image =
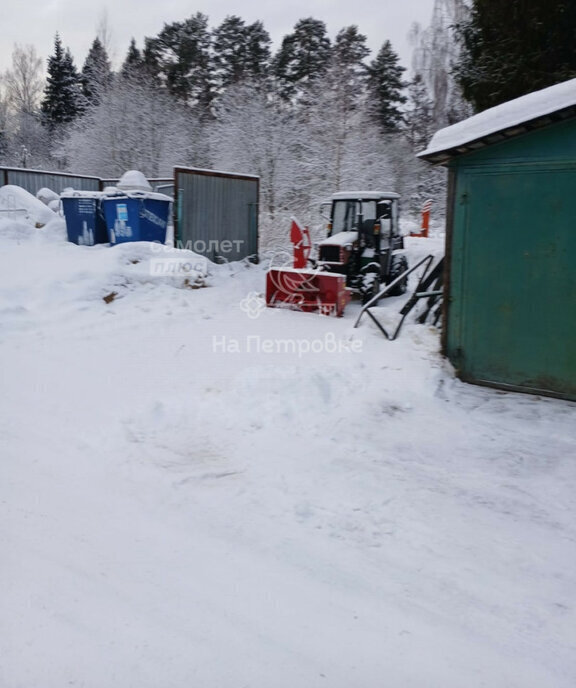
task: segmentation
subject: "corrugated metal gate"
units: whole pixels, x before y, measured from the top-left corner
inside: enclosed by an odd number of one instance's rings
[[[175,181],[175,246],[191,250],[213,260],[221,259],[232,261],[248,258],[257,261],[258,251],[258,206],[259,180],[257,176],[237,174],[192,168],[177,167],[174,171]]]
[[[513,165],[471,169],[461,175],[456,192],[455,221],[460,230],[454,234],[447,342],[448,353],[465,380],[576,399],[576,231],[574,227],[573,191],[576,186],[576,172],[571,164],[524,164],[521,169]]]

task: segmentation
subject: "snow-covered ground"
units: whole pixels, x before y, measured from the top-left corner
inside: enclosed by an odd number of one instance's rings
[[[59,220],[40,230],[0,220],[0,336],[2,457],[0,467],[0,687],[5,688],[481,688],[572,688],[576,683],[576,489],[576,406],[571,403],[468,386],[458,381],[439,354],[439,333],[430,327],[407,323],[398,341],[387,342],[368,319],[352,330],[359,305],[351,303],[343,319],[261,308],[264,266],[212,266],[203,289],[201,264],[191,280],[153,268],[154,261],[176,259],[145,244],[85,247],[65,243]],[[441,239],[408,239],[410,259],[441,250]],[[384,301],[380,314],[390,325],[396,321],[402,298]]]

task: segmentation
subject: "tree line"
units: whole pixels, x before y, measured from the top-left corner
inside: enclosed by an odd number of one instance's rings
[[[417,161],[413,154],[425,147],[435,130],[502,101],[576,75],[574,52],[561,34],[574,29],[572,4],[566,0],[558,1],[552,21],[573,27],[570,30],[553,25],[559,44],[551,42],[543,0],[436,0],[431,22],[427,27],[413,26],[411,37],[413,43],[412,79],[386,38],[374,57],[367,46],[367,39],[355,25],[342,28],[332,41],[323,22],[310,17],[299,20],[275,52],[263,22],[246,23],[240,16],[229,16],[217,27],[210,29],[208,16],[197,12],[186,20],[167,24],[139,48],[133,39],[118,71],[112,71],[105,35],[95,37],[81,70],[57,34],[45,79],[33,47],[15,47],[12,68],[3,75],[0,94],[0,163],[114,176],[134,167],[151,177],[170,175],[175,163],[257,174],[261,177],[261,221],[266,236],[272,240],[284,217],[296,213],[307,221],[313,207],[328,194],[345,188],[395,188],[414,212],[425,198],[444,199],[444,172]]]
[[[48,59],[48,78],[42,102],[43,123],[52,129],[72,121],[100,100],[100,94],[107,90],[116,76],[126,80],[138,79],[171,96],[203,118],[212,118],[214,102],[230,87],[242,82],[256,84],[281,97],[286,104],[295,104],[312,83],[322,79],[335,63],[354,76],[353,88],[362,83],[374,102],[373,116],[384,130],[396,130],[402,119],[400,107],[407,99],[402,92],[406,84],[401,77],[406,68],[401,66],[389,40],[385,40],[375,59],[365,62],[370,52],[366,45],[366,39],[355,26],[343,28],[331,43],[324,22],[308,17],[297,22],[292,33],[285,36],[276,54],[271,54],[271,40],[261,21],[247,25],[239,16],[229,16],[214,30],[209,29],[207,16],[199,12],[186,20],[166,25],[156,37],[145,38],[143,50],[139,50],[133,38],[118,76],[113,74],[106,50],[99,38],[94,40],[81,72],[76,71],[69,49],[64,50],[60,38],[56,36],[54,54]]]

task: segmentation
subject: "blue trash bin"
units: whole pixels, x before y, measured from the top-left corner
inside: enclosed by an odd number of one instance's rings
[[[67,230],[68,241],[80,245],[86,245],[90,246],[109,242],[106,222],[100,206],[100,202],[102,194],[98,192],[70,191],[61,193],[61,198]]]
[[[148,192],[128,191],[118,196],[102,196],[102,206],[106,222],[109,240],[112,245],[127,242],[145,241],[165,243],[169,214],[170,205],[172,201],[170,197],[163,194]]]

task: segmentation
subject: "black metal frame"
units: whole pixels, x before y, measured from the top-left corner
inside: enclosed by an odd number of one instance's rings
[[[368,315],[388,341],[394,341],[398,336],[406,317],[421,299],[428,298],[427,310],[417,319],[420,323],[424,322],[434,307],[434,325],[438,320],[442,311],[438,301],[444,295],[443,282],[443,258],[430,270],[434,257],[430,254],[411,268],[407,270],[386,286],[367,303],[363,307],[354,325],[357,328],[364,313]],[[423,265],[425,267],[414,292],[400,311],[401,318],[394,332],[390,335],[374,314],[370,311],[387,292],[400,281]]]

